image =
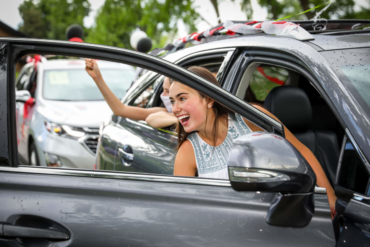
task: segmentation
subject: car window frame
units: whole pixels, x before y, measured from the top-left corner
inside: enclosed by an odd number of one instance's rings
[[[257,63],[263,64],[267,64],[284,68],[295,72],[301,75],[306,77],[310,83],[323,98],[328,105],[330,109],[334,114],[336,118],[339,122],[341,126],[345,131],[346,135],[352,143],[363,164],[364,164],[368,171],[370,171],[370,164],[366,157],[357,144],[357,143],[353,137],[343,119],[325,91],[319,81],[308,69],[299,59],[292,56],[275,51],[262,51],[255,50],[242,53],[242,58],[245,61],[240,63],[246,69],[253,65]],[[337,186],[338,172],[340,171],[340,167],[338,165],[335,183]],[[237,87],[233,87],[234,90],[239,88],[241,80],[237,82]],[[239,74],[241,74],[245,73],[239,69]],[[340,156],[340,161],[343,154],[341,151]],[[353,192],[353,194],[361,194],[357,192]],[[370,183],[367,188],[369,191]],[[362,195],[360,196],[366,197],[366,195]],[[250,56],[245,56],[247,54]],[[239,79],[241,76],[239,75]],[[342,188],[346,190],[348,189]]]
[[[368,181],[367,185],[366,190],[369,194],[370,190],[370,165],[365,156],[359,147],[356,141],[353,137],[351,133],[347,127],[345,130],[345,135],[343,139],[337,170],[335,183],[334,183],[336,188],[340,188],[340,191],[344,192],[347,194],[352,194],[354,198],[355,197],[357,196],[357,197],[365,198],[370,196],[344,187],[340,185],[339,184],[339,178],[343,163],[342,162],[345,150],[345,146],[348,141],[351,143],[358,156],[361,163],[364,167],[368,173],[369,178]],[[363,201],[358,198],[357,199],[357,200],[361,201]]]

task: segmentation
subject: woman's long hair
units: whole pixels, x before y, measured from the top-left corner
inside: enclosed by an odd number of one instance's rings
[[[212,146],[216,146],[216,142],[218,137],[218,131],[217,133],[218,128],[219,118],[223,118],[227,119],[228,115],[228,114],[232,112],[227,108],[216,101],[215,100],[211,109],[214,111],[215,116],[215,120],[213,125],[213,129],[212,136],[213,134],[214,145]],[[207,80],[212,83],[218,86],[220,86],[217,80],[213,74],[208,70],[205,68],[197,66],[193,66],[188,68],[188,70]],[[185,132],[184,128],[180,122],[178,122],[176,128],[176,130],[178,134],[178,143],[177,148],[179,149],[180,147],[187,138],[190,133]],[[209,97],[199,92],[198,92],[201,97],[204,98],[208,99]],[[207,117],[206,119],[206,125],[207,123]]]

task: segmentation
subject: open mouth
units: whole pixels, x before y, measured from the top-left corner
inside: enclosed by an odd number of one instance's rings
[[[187,124],[189,120],[190,116],[188,115],[183,115],[177,118],[179,119],[179,120],[183,126]]]

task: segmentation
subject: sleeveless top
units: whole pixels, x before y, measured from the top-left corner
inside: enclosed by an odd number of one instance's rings
[[[242,135],[244,135],[252,132],[248,126],[244,121],[241,116],[237,114],[233,118],[229,113],[228,122],[228,130],[227,135],[223,143],[215,147],[208,144],[199,136],[197,132],[191,133],[187,138],[191,143],[193,147],[195,155],[198,172],[199,177],[211,178],[224,179],[229,179],[228,172],[227,162],[229,155],[233,142],[233,140]]]

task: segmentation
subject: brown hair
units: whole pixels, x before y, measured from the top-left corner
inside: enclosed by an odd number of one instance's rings
[[[213,125],[213,133],[214,146],[216,146],[216,141],[218,137],[218,131],[217,133],[218,125],[218,119],[223,117],[227,117],[228,115],[231,111],[227,108],[219,103],[215,101],[211,109],[214,111],[215,117],[215,121]],[[207,80],[212,83],[218,86],[220,86],[217,80],[213,74],[208,70],[205,68],[197,66],[193,66],[188,68],[188,70]],[[178,143],[177,148],[179,149],[180,147],[187,138],[190,133],[185,132],[184,128],[183,127],[180,122],[178,122],[176,127],[176,131],[178,134]],[[204,98],[209,98],[209,97],[199,92],[198,92],[201,97]],[[173,83],[172,79],[171,81],[171,85]],[[206,121],[207,123],[207,119],[206,117]]]

